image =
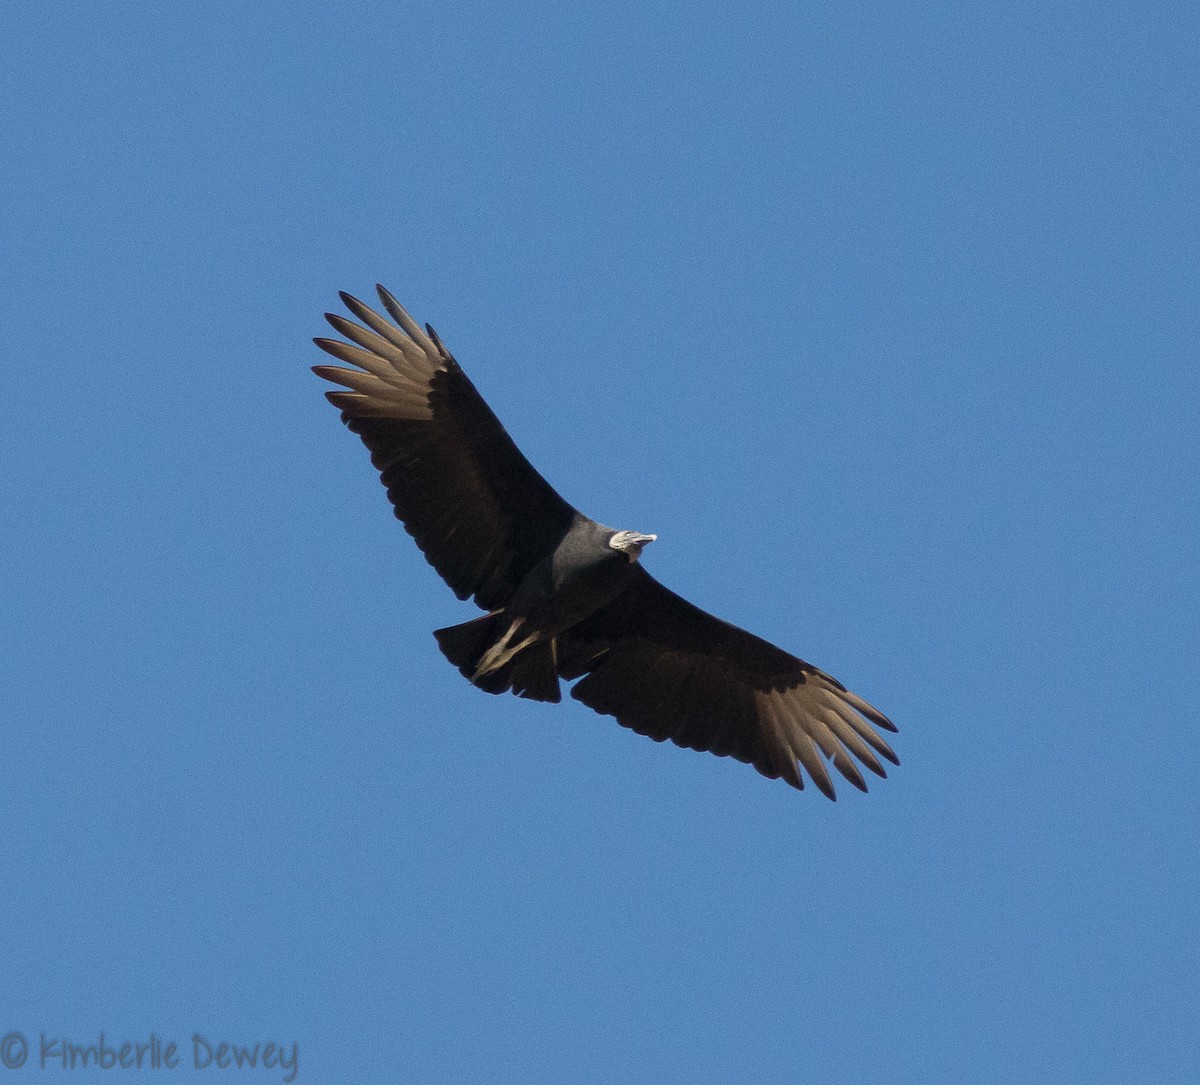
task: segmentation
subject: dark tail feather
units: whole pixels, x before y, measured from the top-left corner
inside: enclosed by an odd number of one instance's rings
[[[545,642],[528,647],[518,654],[509,665],[501,670],[509,672],[513,692],[521,697],[555,703],[561,702],[561,694],[556,669],[552,642]]]
[[[490,693],[499,694],[510,689],[519,696],[542,701],[560,702],[561,696],[555,665],[554,652],[550,643],[531,645],[504,665],[489,673],[476,676],[479,662],[489,648],[503,637],[509,626],[509,618],[502,610],[462,624],[435,630],[434,635],[443,654],[476,686]]]
[[[458,625],[435,630],[434,635],[443,654],[468,679],[473,678],[481,658],[488,648],[502,637],[508,626],[509,620],[502,610]]]

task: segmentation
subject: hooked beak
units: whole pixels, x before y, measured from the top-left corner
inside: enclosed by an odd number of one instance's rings
[[[645,546],[657,539],[657,535],[638,532],[630,530],[624,530],[614,534],[610,540],[609,545],[625,554],[630,561],[636,561],[640,555]]]

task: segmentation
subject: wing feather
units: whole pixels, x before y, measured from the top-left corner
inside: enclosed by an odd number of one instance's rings
[[[896,730],[887,717],[825,673],[768,642],[707,613],[668,590],[640,567],[630,589],[559,638],[560,675],[578,679],[571,696],[643,735],[751,763],[764,775],[803,788],[805,776],[831,799],[836,797],[827,761],[855,787],[865,791],[867,785],[855,759],[878,776],[886,775],[876,753],[897,764],[896,756],[874,727]]]
[[[354,368],[326,365],[313,367],[319,376],[350,390],[327,393],[327,398],[342,411],[343,420],[366,444],[396,512],[428,560],[461,599],[473,596],[480,607],[491,610],[504,605],[525,575],[554,548],[580,516],[529,463],[452,356],[430,330],[422,330],[390,293],[378,286],[379,296],[391,320],[345,292],[341,299],[361,324],[335,314],[326,314],[330,325],[350,342],[324,338],[314,340],[323,351]]]

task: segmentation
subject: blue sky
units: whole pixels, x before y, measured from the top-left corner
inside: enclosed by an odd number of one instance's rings
[[[280,1070],[191,1070],[192,1040],[297,1044],[300,1082],[1158,1082],[1200,1080],[1195,771],[1199,510],[1197,15],[1194,5],[846,5],[44,4],[10,12],[1,115],[7,393],[0,528],[9,570],[0,578],[5,892],[0,897],[0,1034],[22,1033],[32,1050],[17,1080],[281,1081]],[[442,660],[430,630],[474,615],[443,586],[394,519],[367,460],[307,371],[340,288],[365,296],[378,279],[440,333],[533,462],[567,498],[602,521],[659,533],[646,563],[676,591],[824,667],[896,719],[901,766],[864,796],[845,786],[836,805],[731,762],[651,743],[572,702],[553,707],[480,694]],[[91,1043],[174,1039],[185,1058],[172,1072],[39,1069],[39,1040]]]

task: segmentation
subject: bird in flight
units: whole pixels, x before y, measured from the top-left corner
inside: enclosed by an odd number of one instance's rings
[[[703,611],[659,583],[638,560],[656,535],[605,527],[568,504],[529,463],[429,324],[423,331],[388,291],[379,285],[378,293],[390,320],[347,293],[339,296],[360,323],[332,313],[325,318],[346,341],[317,337],[319,348],[351,367],[316,365],[315,373],[345,389],[325,393],[367,447],[397,515],[431,564],[460,599],[472,598],[487,614],[434,632],[441,651],[477,688],[555,703],[561,701],[560,680],[576,681],[570,696],[642,735],[751,764],[762,774],[804,789],[806,775],[829,799],[836,799],[827,760],[856,788],[867,790],[859,765],[884,778],[882,760],[900,763],[879,730],[896,731],[888,718],[821,670],[758,637]]]

